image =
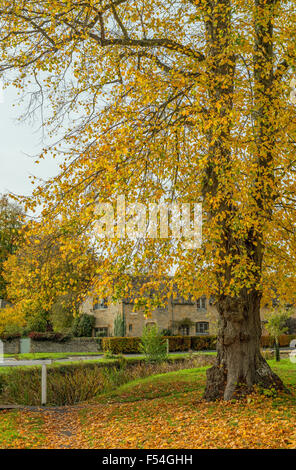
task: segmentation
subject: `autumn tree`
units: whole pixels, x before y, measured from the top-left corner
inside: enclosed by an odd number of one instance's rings
[[[280,350],[279,337],[283,334],[287,333],[288,329],[287,323],[291,315],[291,313],[283,306],[279,306],[274,308],[267,317],[267,322],[265,327],[269,334],[273,339],[274,341],[276,357],[276,361],[280,361]]]
[[[46,235],[35,237],[30,236],[29,223],[24,230],[23,242],[15,253],[8,258],[4,265],[4,276],[7,286],[7,293],[12,306],[1,312],[0,329],[6,330],[10,323],[20,324],[32,331],[45,331],[52,328],[59,330],[71,330],[74,316],[78,315],[79,307],[83,295],[89,291],[96,266],[96,259],[90,246],[85,242],[84,238],[75,233],[75,246],[71,243],[72,250],[66,248],[67,238],[64,232],[62,239],[56,223],[55,228],[55,237]]]
[[[120,237],[122,226],[116,223],[111,238],[97,239],[97,251],[102,261],[97,271],[96,291],[110,289],[114,296],[128,296],[130,275],[149,274],[146,288],[161,295],[173,295],[176,284],[180,294],[197,298],[204,294],[214,296],[219,314],[219,325],[217,364],[208,370],[205,397],[210,400],[219,398],[230,399],[238,392],[251,389],[255,385],[280,388],[284,386],[260,354],[260,302],[267,301],[275,288],[283,301],[295,295],[295,108],[289,100],[289,85],[295,65],[295,4],[279,0],[112,0],[39,0],[1,0],[1,69],[6,81],[26,91],[29,117],[47,105],[41,121],[52,139],[56,136],[57,143],[45,148],[40,159],[59,155],[62,160],[60,175],[42,184],[37,183],[29,207],[43,204],[41,223],[35,225],[34,232],[43,231],[51,237],[54,230],[52,221],[57,218],[81,224],[90,240],[95,232],[97,202],[114,202],[122,194],[128,202],[203,203],[203,242],[201,248],[189,249],[184,243],[184,237],[157,239]],[[148,296],[151,308],[158,300],[155,294]],[[163,290],[163,278],[170,279]],[[164,277],[174,272],[173,278]]]
[[[0,299],[7,299],[6,286],[2,271],[3,271],[3,265],[5,261],[10,255],[16,251],[20,238],[20,230],[22,226],[23,218],[23,214],[21,208],[16,204],[9,200],[8,196],[4,195],[0,199]]]

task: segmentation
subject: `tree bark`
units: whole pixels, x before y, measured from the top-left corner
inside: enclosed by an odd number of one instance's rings
[[[217,307],[219,315],[219,328],[217,350],[217,364],[207,371],[207,382],[204,398],[208,400],[223,398],[227,400],[249,392],[257,385],[266,388],[285,389],[284,385],[278,376],[274,374],[260,352],[261,323],[260,318],[260,308],[261,294],[260,289],[264,248],[264,217],[272,217],[272,209],[274,202],[274,192],[270,189],[273,185],[274,124],[271,120],[271,110],[275,103],[272,90],[274,85],[272,40],[273,24],[273,8],[274,0],[255,0],[254,86],[255,90],[254,107],[254,138],[257,150],[254,160],[257,165],[257,176],[252,195],[253,201],[253,218],[257,214],[257,221],[241,239],[232,221],[239,210],[231,193],[232,182],[229,169],[232,164],[231,135],[235,62],[236,58],[231,53],[231,6],[229,0],[208,0],[208,15],[206,22],[208,53],[210,61],[209,102],[209,118],[216,126],[210,125],[208,136],[208,165],[206,169],[203,188],[204,203],[209,219],[218,219],[223,213],[227,217],[220,217],[220,235],[215,248],[219,255],[220,262],[216,274],[218,286],[223,286],[217,296]],[[242,287],[239,293],[234,296],[223,294],[231,284],[235,271],[235,259],[241,257],[241,251],[245,254],[250,272],[250,278],[244,282],[248,287]]]
[[[285,388],[281,380],[271,369],[263,357],[260,352],[261,325],[260,318],[260,294],[255,291],[251,293],[243,292],[239,298],[224,297],[218,300],[217,306],[219,314],[219,329],[217,349],[217,364],[207,371],[207,384],[204,396],[205,400],[212,401],[218,399],[229,400],[250,393],[254,388],[254,384],[264,388],[273,388],[279,390],[284,390]]]

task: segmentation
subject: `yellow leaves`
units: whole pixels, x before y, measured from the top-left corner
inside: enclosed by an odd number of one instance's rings
[[[21,304],[17,304],[13,306],[8,306],[2,309],[0,309],[0,334],[4,334],[7,329],[7,328],[11,329],[15,327],[19,327],[21,329],[26,323],[25,315]]]
[[[84,232],[99,254],[102,266],[96,273],[111,272],[109,282],[115,281],[125,272],[149,272],[160,278],[179,268],[193,289],[196,276],[208,288],[217,289],[218,280],[213,284],[213,271],[223,276],[223,265],[232,266],[233,286],[239,287],[248,279],[254,281],[253,251],[247,258],[243,249],[248,231],[264,232],[268,241],[266,269],[272,258],[274,270],[278,264],[270,254],[280,243],[282,214],[267,227],[266,222],[275,197],[281,204],[281,194],[295,194],[294,172],[294,147],[295,121],[286,103],[284,78],[280,91],[277,82],[266,94],[257,82],[254,95],[254,69],[267,77],[274,63],[254,63],[254,13],[247,2],[234,2],[234,10],[228,30],[224,27],[210,37],[203,27],[206,20],[216,30],[220,17],[227,14],[225,4],[198,2],[198,15],[186,1],[176,4],[155,0],[144,2],[140,12],[133,1],[116,6],[118,15],[133,40],[163,39],[161,46],[143,47],[138,43],[104,48],[89,32],[99,36],[98,23],[91,25],[97,14],[96,2],[60,2],[56,0],[51,2],[40,1],[37,17],[45,31],[32,34],[21,12],[35,16],[35,3],[29,2],[25,12],[22,2],[13,5],[8,23],[4,21],[2,35],[6,37],[2,59],[17,67],[41,54],[34,64],[21,72],[14,84],[24,88],[33,70],[41,84],[48,92],[46,106],[52,112],[45,125],[55,140],[59,130],[67,132],[62,147],[58,144],[43,153],[42,158],[61,155],[60,150],[67,151],[61,158],[61,174],[44,185],[37,186],[27,206],[34,210],[39,206],[43,207],[41,227],[47,237],[53,235],[53,225],[59,220],[67,226],[67,218],[77,224],[72,236],[60,248],[59,260],[46,259],[48,267],[19,269],[24,288],[14,274],[15,291],[31,293],[34,279],[43,296],[53,289],[49,278],[59,292],[65,292],[63,280],[56,274],[59,267],[68,260],[78,266],[80,245],[75,243],[76,234]],[[95,200],[108,201],[123,193],[130,201],[139,199],[143,203],[177,200],[195,202],[204,199],[204,243],[201,251],[188,254],[181,242],[176,247],[168,240],[147,241],[137,246],[129,241],[107,240],[100,242],[94,241],[93,205]],[[263,11],[261,20],[264,27],[268,20],[275,24],[274,48],[279,54],[276,64],[282,64],[286,55],[281,52],[287,47],[290,56],[293,52],[290,38],[295,36],[294,15],[285,17],[284,6],[282,11]],[[218,255],[223,238],[223,228],[227,225],[227,233],[239,249],[225,260]],[[259,149],[254,118],[259,109],[264,109],[264,135]],[[104,16],[106,40],[112,38],[114,31],[108,26],[116,22],[111,9],[105,9]],[[258,166],[258,155],[266,161],[270,152],[273,156],[266,165],[271,171],[263,172]],[[292,204],[285,219],[289,229],[288,218],[295,222],[295,212]],[[125,40],[126,36],[118,23],[115,40]],[[69,103],[69,121],[63,122],[62,115]],[[42,229],[36,225],[30,233],[40,235]],[[271,38],[267,31],[261,43],[268,44]],[[22,31],[21,35],[11,35],[7,25],[15,31]],[[232,84],[232,67],[235,56],[237,61]],[[59,22],[64,15],[72,25]],[[205,60],[199,62],[199,51],[205,55]],[[47,49],[55,44],[54,54]],[[292,243],[286,252],[294,252]],[[223,204],[232,209],[224,211]],[[74,22],[79,17],[79,28]],[[82,28],[83,20],[89,27]],[[72,36],[75,29],[79,37]],[[273,182],[271,174],[278,176]]]

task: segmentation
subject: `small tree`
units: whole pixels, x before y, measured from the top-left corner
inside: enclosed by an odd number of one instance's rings
[[[119,313],[118,313],[114,321],[114,336],[123,337],[125,336],[126,332],[126,326],[124,317]]]
[[[95,321],[95,317],[91,315],[86,314],[82,314],[81,316],[75,318],[73,325],[73,335],[76,337],[88,337],[92,336],[92,332],[94,325]]]
[[[148,326],[144,327],[140,345],[140,351],[144,353],[147,361],[152,362],[161,362],[167,359],[167,346],[163,336],[158,329],[156,325],[152,326]]]
[[[274,339],[275,348],[276,356],[276,361],[280,361],[279,337],[281,335],[287,332],[288,328],[287,325],[287,321],[290,317],[290,313],[286,310],[282,308],[274,310],[269,317],[266,325],[265,325],[268,332]]]

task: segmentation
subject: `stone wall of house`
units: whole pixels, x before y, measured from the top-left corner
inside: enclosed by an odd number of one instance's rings
[[[99,352],[98,346],[98,342],[97,338],[71,338],[73,339],[64,342],[42,341],[37,341],[31,340],[31,344],[30,353],[48,353],[53,352],[57,353],[86,352]]]
[[[100,309],[94,310],[93,307],[93,299],[90,297],[85,300],[80,309],[80,312],[86,314],[93,315],[95,318],[95,323],[94,328],[108,328],[108,336],[112,336],[114,333],[114,319],[118,313],[122,314],[122,302],[114,303],[110,303],[107,308]]]
[[[177,334],[179,333],[177,323],[186,318],[192,322],[189,328],[189,335],[196,335],[196,322],[209,322],[209,334],[216,334],[217,330],[217,312],[215,307],[211,305],[207,300],[205,309],[198,309],[196,303],[188,304],[170,300],[165,308],[159,308],[152,312],[148,318],[146,318],[143,311],[134,311],[134,304],[121,302],[108,304],[108,308],[95,310],[93,308],[93,301],[90,296],[83,304],[80,311],[95,316],[95,328],[108,328],[108,335],[114,335],[114,319],[118,313],[124,316],[126,323],[126,336],[141,336],[145,325],[150,324],[156,324],[161,330],[168,329]]]
[[[189,327],[189,335],[196,335],[196,322],[209,322],[209,334],[216,334],[217,330],[217,312],[214,306],[210,305],[208,301],[207,301],[205,310],[198,309],[196,303],[190,304],[179,303],[170,301],[166,307],[154,310],[149,317],[145,318],[144,313],[139,311],[133,312],[134,304],[124,304],[124,311],[127,329],[126,334],[128,336],[141,336],[144,326],[151,323],[156,325],[161,329],[168,329],[177,335],[178,331],[177,323],[185,319],[189,319],[192,323]]]
[[[95,328],[108,328],[108,335],[114,335],[114,319],[118,313],[125,316],[126,324],[126,336],[141,336],[144,326],[150,323],[155,324],[161,329],[169,329],[175,334],[179,333],[178,323],[185,319],[189,319],[192,323],[189,327],[188,335],[193,335],[197,334],[196,327],[197,322],[209,322],[209,334],[213,335],[217,334],[218,318],[218,313],[216,307],[210,303],[207,298],[205,309],[199,309],[196,302],[191,304],[176,300],[170,300],[165,308],[159,308],[152,312],[148,318],[146,318],[143,311],[134,311],[134,304],[121,302],[115,303],[110,303],[106,309],[93,310],[93,302],[90,296],[82,306],[81,312],[90,314],[95,316],[96,321]],[[263,325],[269,310],[265,307],[262,307],[261,312],[261,317]],[[296,322],[296,309],[292,316]],[[264,327],[262,332],[266,334]]]
[[[146,318],[143,311],[134,311],[134,304],[125,304],[123,305],[126,324],[126,336],[141,336],[143,331],[144,326],[148,324],[156,324],[161,329],[167,329],[169,324],[169,313],[168,308],[160,308],[152,312],[150,316]]]
[[[209,334],[216,334],[217,330],[217,322],[218,316],[217,311],[215,307],[209,303],[208,298],[206,301],[206,309],[199,309],[196,303],[190,304],[183,304],[176,301],[172,303],[171,308],[171,315],[169,329],[171,329],[174,333],[178,334],[178,323],[182,322],[185,318],[190,320],[192,323],[189,327],[189,335],[196,335],[196,322],[209,322]]]

